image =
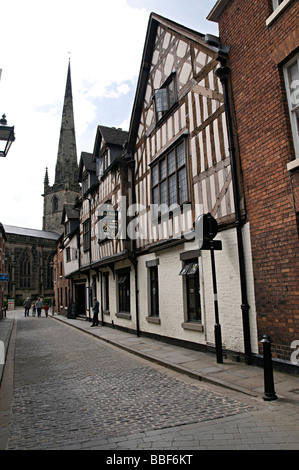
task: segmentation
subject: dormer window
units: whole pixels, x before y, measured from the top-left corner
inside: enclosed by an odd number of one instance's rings
[[[164,117],[170,110],[174,106],[177,101],[176,82],[176,75],[172,74],[166,81],[163,86],[159,89],[155,90],[155,94],[154,95],[156,112],[157,120],[158,121]]]
[[[101,178],[108,167],[108,151],[106,151],[102,156],[98,158],[96,163],[97,165],[96,171],[97,173],[98,178]]]

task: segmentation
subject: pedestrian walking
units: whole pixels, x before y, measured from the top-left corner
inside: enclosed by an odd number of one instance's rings
[[[36,313],[36,306],[34,302],[32,304],[32,316],[35,317]]]
[[[91,327],[96,326],[98,326],[98,321],[99,307],[99,303],[96,297],[94,297],[94,304],[92,309],[93,311],[93,322],[91,326]]]
[[[41,299],[40,298],[39,296],[38,299],[35,304],[38,316],[39,317],[41,317],[41,311],[43,307],[43,303]]]
[[[23,306],[25,310],[24,313],[24,317],[29,316],[29,311],[31,306],[31,302],[28,296],[27,299],[24,301]]]
[[[44,307],[46,317],[48,317],[48,314],[49,306],[46,304]]]

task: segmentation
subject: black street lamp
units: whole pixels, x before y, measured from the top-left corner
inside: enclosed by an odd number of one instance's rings
[[[7,126],[6,114],[2,114],[2,118],[0,121],[0,140],[4,143],[2,147],[3,148],[4,146],[4,150],[0,149],[0,157],[6,157],[9,150],[11,146],[13,141],[15,140],[14,127],[15,126]]]

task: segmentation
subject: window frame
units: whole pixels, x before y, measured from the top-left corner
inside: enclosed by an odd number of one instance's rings
[[[284,0],[272,0],[273,10],[273,11],[279,7]]]
[[[109,297],[109,272],[103,272],[103,309],[105,313],[109,312],[110,308]]]
[[[118,313],[122,313],[128,315],[130,314],[131,297],[130,274],[130,269],[125,269],[117,273],[117,289],[118,309]]]
[[[199,258],[193,258],[191,259],[186,259],[180,272],[183,277],[185,297],[186,301],[185,323],[192,323],[200,325],[202,324],[202,318],[201,297],[200,292],[201,286],[199,268]],[[194,300],[194,305],[195,313],[193,314],[191,310],[191,306],[192,300]],[[193,299],[190,296],[192,288],[192,282],[194,286],[193,290],[194,295]]]
[[[82,193],[84,194],[89,190],[90,186],[90,177],[89,173],[86,173],[82,179]]]
[[[149,316],[153,318],[159,318],[159,282],[158,265],[154,265],[149,267],[149,283],[150,307]],[[154,287],[156,290],[156,292],[154,292]],[[152,274],[154,274],[154,279],[152,275]]]
[[[85,252],[89,251],[91,247],[90,236],[90,218],[89,218],[82,223],[83,229],[83,251]]]
[[[96,174],[98,178],[100,180],[106,171],[109,165],[109,153],[107,148],[102,155],[97,158],[96,163]]]
[[[278,18],[289,5],[293,0],[283,0],[279,3],[278,4],[279,0],[272,0],[272,10],[273,10],[270,16],[267,18],[266,22],[266,26],[271,26],[274,21]]]
[[[284,65],[283,70],[284,79],[286,90],[288,105],[291,128],[295,153],[295,158],[298,159],[299,157],[299,77],[298,80],[298,84],[296,89],[292,93],[292,84],[290,80],[290,68],[296,64],[299,73],[299,53],[290,60]],[[293,99],[294,94],[298,95],[294,98],[297,102],[293,103]]]
[[[153,207],[153,219],[157,219],[158,215],[155,211],[155,204],[163,210],[163,204],[167,206],[165,208],[167,212],[169,208],[174,206],[179,207],[189,202],[190,195],[189,190],[188,165],[187,154],[187,139],[183,138],[178,141],[165,152],[150,164],[151,172],[151,203]],[[183,158],[179,152],[180,146],[183,146]],[[180,175],[184,170],[184,179],[180,181]],[[184,183],[185,186],[181,192],[180,184]],[[174,155],[174,165],[172,160]]]
[[[177,85],[176,74],[174,71],[167,79],[162,86],[154,91],[154,96],[155,108],[156,120],[157,124],[167,116],[174,108],[177,104],[178,100]],[[171,93],[173,93],[173,97],[171,97]],[[170,89],[173,88],[173,90]]]

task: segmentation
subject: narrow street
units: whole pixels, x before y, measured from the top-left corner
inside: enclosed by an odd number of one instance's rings
[[[181,451],[196,456],[199,450],[278,449],[299,449],[299,429],[293,407],[267,404],[255,398],[199,382],[130,354],[50,317],[24,317],[20,310],[16,318],[0,393],[1,413],[6,408],[7,425],[0,427],[2,450],[103,450],[107,451],[140,450]]]

